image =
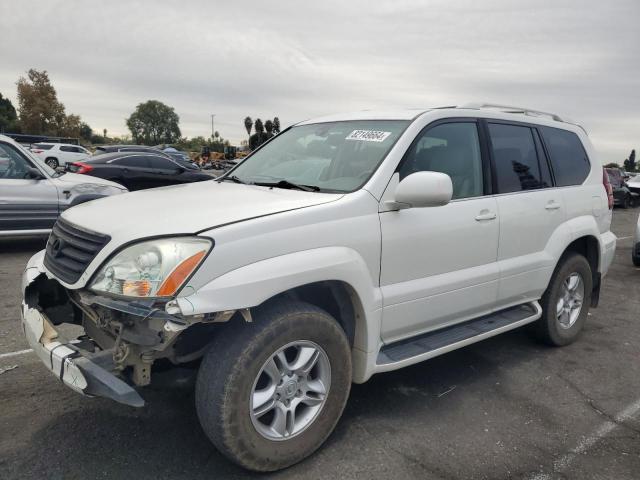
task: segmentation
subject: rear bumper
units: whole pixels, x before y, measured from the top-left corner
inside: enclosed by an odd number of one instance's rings
[[[604,277],[607,273],[613,261],[615,254],[617,238],[613,232],[608,231],[600,235],[600,264],[599,273]]]
[[[108,350],[94,351],[85,350],[82,343],[78,341],[69,341],[60,336],[44,313],[36,306],[30,306],[23,300],[21,320],[25,336],[30,346],[46,367],[67,386],[77,392],[85,395],[109,398],[120,403],[136,407],[142,407],[145,403],[135,389],[110,371],[112,365],[112,351]],[[29,285],[42,273],[42,256],[38,253],[30,261],[23,275],[22,282],[23,291]]]

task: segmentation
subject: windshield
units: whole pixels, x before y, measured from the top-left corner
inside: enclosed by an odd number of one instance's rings
[[[320,191],[338,192],[343,193],[354,191],[361,187],[373,173],[410,122],[394,120],[365,120],[324,123],[296,126],[282,133],[245,160],[228,175],[245,183],[276,183],[284,181],[299,185],[318,187]]]

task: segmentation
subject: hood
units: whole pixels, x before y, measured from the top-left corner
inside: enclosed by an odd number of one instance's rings
[[[71,208],[62,215],[64,219],[76,225],[96,232],[110,235],[118,244],[133,240],[152,236],[174,234],[192,234],[222,225],[281,212],[330,202],[339,199],[342,195],[263,187],[225,182],[219,183],[213,180],[133,192],[100,199]]]
[[[96,185],[114,187],[123,190],[127,190],[124,186],[112,181],[96,177],[71,173],[66,173],[64,174],[50,179],[60,187],[68,187],[86,184],[87,185]]]

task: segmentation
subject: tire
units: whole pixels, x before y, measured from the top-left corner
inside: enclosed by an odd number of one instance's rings
[[[634,245],[632,249],[632,261],[635,267],[640,267],[640,242]]]
[[[205,355],[199,370],[196,385],[196,409],[202,428],[218,450],[232,461],[249,470],[265,472],[279,470],[301,461],[319,448],[333,430],[343,412],[351,387],[351,351],[344,330],[327,312],[308,303],[288,301],[275,301],[252,310],[253,323],[239,321],[230,324],[213,342]],[[277,366],[275,378],[286,370],[276,355],[284,346],[295,345],[284,350],[285,357],[300,348],[319,347],[317,360],[309,375],[309,385],[304,379],[292,380],[285,375],[284,383],[273,382],[269,365]],[[280,405],[261,416],[253,416],[254,391],[270,391],[271,387],[276,389],[269,403],[282,392],[282,397],[273,404]],[[269,429],[267,424],[279,425],[275,415],[289,406],[294,410],[299,424],[290,429],[289,414],[285,416],[285,438],[275,438],[278,428]],[[317,410],[303,402],[311,401],[312,390],[310,386],[317,376],[330,386]],[[288,366],[293,367],[301,356],[287,359]],[[289,397],[292,389],[296,389],[295,397]],[[293,375],[302,370],[288,371]],[[308,392],[297,398],[308,387]],[[326,379],[327,365],[330,377]],[[293,434],[286,435],[289,429]]]
[[[590,305],[593,286],[593,280],[591,268],[585,257],[576,253],[569,253],[562,257],[552,276],[548,287],[541,299],[542,316],[534,325],[534,331],[539,340],[553,346],[563,346],[572,343],[579,337],[587,318]],[[577,313],[572,309],[568,314],[565,310],[559,317],[558,309],[561,305],[569,308],[570,303],[575,304],[573,299],[565,302],[566,297],[565,282],[569,281],[569,286],[577,274],[582,285],[582,295],[581,306]],[[576,286],[574,294],[579,292],[580,288]]]
[[[45,159],[45,164],[47,164],[50,168],[54,169],[54,170],[58,168],[59,164],[57,159],[52,157],[49,157]]]

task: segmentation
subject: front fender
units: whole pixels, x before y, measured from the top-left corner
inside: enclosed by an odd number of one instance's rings
[[[342,281],[349,285],[358,297],[363,308],[364,318],[357,322],[354,346],[365,351],[370,351],[379,345],[380,312],[382,305],[382,299],[378,285],[372,285],[371,275],[364,260],[355,250],[345,247],[323,247],[271,258],[250,264],[229,272],[211,281],[195,291],[186,288],[177,299],[178,304],[184,315],[192,315],[255,307],[278,294],[297,287],[321,281]]]

